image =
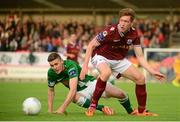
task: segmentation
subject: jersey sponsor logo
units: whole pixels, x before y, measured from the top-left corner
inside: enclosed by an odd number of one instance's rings
[[[62,80],[64,78],[59,78],[61,79],[57,79],[58,82]]]
[[[128,45],[132,44],[132,39],[128,39],[127,42],[127,44],[130,44]]]
[[[121,40],[113,40],[113,42],[117,42]]]
[[[123,49],[121,48],[125,49],[129,49],[129,45],[114,45],[116,46],[111,46],[112,49]]]
[[[97,36],[96,39],[99,41],[103,41],[107,35],[108,34],[107,31],[102,31],[104,32],[100,32]]]

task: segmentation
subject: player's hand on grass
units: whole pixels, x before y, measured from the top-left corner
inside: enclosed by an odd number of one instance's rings
[[[57,111],[52,112],[55,114],[63,115],[67,115],[67,112],[65,110],[64,112],[60,111],[57,110]]]
[[[60,108],[57,109],[57,110],[52,113],[62,115],[67,115],[67,112],[64,110],[66,109],[64,109],[60,107]]]

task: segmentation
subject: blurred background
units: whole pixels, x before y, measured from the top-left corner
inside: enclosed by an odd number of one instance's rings
[[[46,81],[46,73],[49,67],[47,60],[49,52],[57,52],[65,59],[70,59],[75,60],[82,65],[84,55],[86,51],[86,48],[90,40],[107,25],[117,23],[120,9],[129,7],[134,9],[136,11],[137,15],[134,25],[138,31],[143,48],[145,57],[154,68],[164,73],[168,77],[166,83],[172,83],[176,86],[179,86],[180,78],[180,0],[99,0],[25,0],[1,0],[0,3],[0,81],[26,81],[23,79],[29,79],[32,81]],[[136,59],[132,50],[130,50],[127,58],[134,63],[133,64],[141,69]],[[148,82],[157,82],[149,74],[144,71]],[[94,73],[92,66],[89,64],[90,73]]]

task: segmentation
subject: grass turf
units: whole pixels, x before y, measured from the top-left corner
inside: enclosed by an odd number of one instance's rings
[[[0,121],[180,121],[180,89],[170,84],[158,84],[160,83],[152,84],[147,84],[148,97],[147,104],[147,108],[152,111],[160,115],[157,117],[143,117],[131,116],[127,114],[123,108],[116,99],[101,99],[98,103],[112,107],[115,111],[115,115],[111,116],[104,116],[101,112],[97,111],[93,117],[86,117],[84,113],[85,109],[78,106],[72,103],[70,105],[67,110],[68,115],[63,115],[47,114],[47,88],[48,88],[46,83],[33,83],[27,82],[29,83],[15,82],[0,82]],[[32,96],[36,97],[40,100],[42,105],[42,109],[39,115],[33,116],[29,116],[25,115],[22,111],[22,102],[27,98]],[[65,98],[68,91],[62,84],[58,84],[55,88],[56,93],[54,103],[54,108],[59,107]],[[134,91],[134,83],[117,83],[116,86],[128,92],[133,107],[137,107],[136,97]]]

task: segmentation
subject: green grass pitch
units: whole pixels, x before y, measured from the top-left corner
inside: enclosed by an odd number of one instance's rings
[[[115,111],[115,115],[111,116],[104,116],[101,112],[97,111],[93,117],[86,117],[84,113],[85,109],[78,106],[72,103],[70,105],[67,110],[68,115],[63,115],[47,114],[47,88],[48,88],[46,83],[29,83],[31,82],[26,83],[18,82],[14,83],[10,82],[0,82],[0,121],[180,121],[180,88],[175,87],[170,84],[158,84],[160,83],[152,84],[147,84],[148,98],[147,103],[147,107],[149,110],[159,114],[159,116],[155,117],[142,117],[132,116],[128,115],[116,99],[100,99],[99,103],[112,107]],[[37,97],[41,101],[42,107],[40,114],[35,116],[29,116],[25,115],[22,111],[22,103],[25,98],[32,97],[30,96]],[[58,107],[62,102],[65,98],[68,91],[62,84],[58,84],[55,88],[56,93],[54,103],[54,109]],[[137,107],[136,97],[134,91],[134,83],[119,83],[119,82],[115,85],[128,92],[133,107]]]

